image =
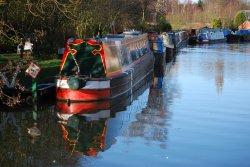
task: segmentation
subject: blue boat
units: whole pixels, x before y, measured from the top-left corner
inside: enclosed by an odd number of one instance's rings
[[[202,29],[200,29],[199,32],[198,36],[197,41],[199,44],[210,43],[225,42],[226,40],[226,38],[222,30],[220,29],[204,28]]]

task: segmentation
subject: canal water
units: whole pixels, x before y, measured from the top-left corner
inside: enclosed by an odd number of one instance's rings
[[[163,88],[159,90],[155,89],[147,89],[130,105],[125,108],[121,106],[117,109],[105,110],[93,114],[71,115],[60,115],[54,103],[47,103],[37,106],[26,106],[14,111],[1,108],[0,117],[0,167],[24,166],[46,167],[50,166],[57,167],[69,166],[74,167],[150,167],[154,166],[161,167],[225,167],[250,167],[250,44],[213,44],[182,48],[178,54],[169,74],[164,79]]]

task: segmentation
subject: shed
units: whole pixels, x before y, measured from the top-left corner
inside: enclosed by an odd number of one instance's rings
[[[249,22],[248,20],[244,22],[240,25],[238,27],[239,30],[249,30],[250,28],[250,20]]]

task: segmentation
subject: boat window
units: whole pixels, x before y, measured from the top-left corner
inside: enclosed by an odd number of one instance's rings
[[[147,36],[145,35],[143,36],[138,36],[138,38],[132,38],[116,41],[103,41],[105,59],[106,63],[107,72],[110,73],[120,70],[124,67],[128,66],[128,65],[137,60],[148,52],[149,48],[148,49]]]
[[[113,42],[103,42],[105,58],[107,71],[109,73],[117,71],[122,69],[121,61],[119,57],[120,57],[119,55],[121,54],[119,48],[120,50],[120,47],[117,40],[116,42],[118,43]]]

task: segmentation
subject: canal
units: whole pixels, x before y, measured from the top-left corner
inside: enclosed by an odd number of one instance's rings
[[[173,167],[220,167],[224,166],[231,167],[250,167],[250,160],[250,68],[250,43],[246,44],[219,44],[195,46],[181,49],[176,58],[169,73],[164,79],[163,88],[159,90],[153,89],[148,89],[135,99],[131,105],[111,110],[104,110],[93,114],[71,115],[59,115],[54,103],[45,103],[38,106],[30,106],[22,107],[14,111],[0,108],[0,167],[62,167],[66,166],[77,167],[149,167],[153,166],[162,167],[168,166]]]

